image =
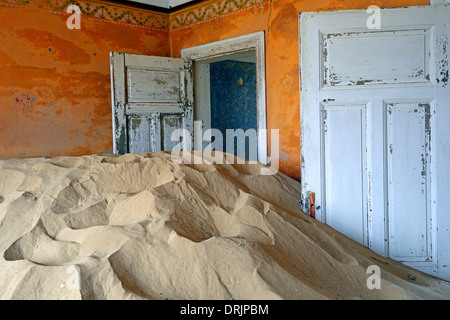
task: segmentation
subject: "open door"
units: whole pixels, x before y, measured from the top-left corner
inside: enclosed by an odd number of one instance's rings
[[[365,10],[343,11],[329,13],[302,13],[300,18],[302,81],[301,97],[302,167],[302,194],[305,211],[309,210],[309,193],[315,193],[315,218],[378,253],[450,281],[450,138],[450,89],[448,83],[449,66],[448,62],[450,7],[434,7],[416,7],[380,10],[381,24],[379,30],[366,27],[369,16]]]
[[[170,150],[180,143],[179,135],[175,135],[178,140],[172,139],[172,133],[178,129],[186,129],[190,136],[182,136],[182,142],[183,150],[191,149],[193,145],[193,89],[192,62],[181,59],[111,52],[111,75],[113,126],[113,152],[121,154],[130,153],[143,153]]]

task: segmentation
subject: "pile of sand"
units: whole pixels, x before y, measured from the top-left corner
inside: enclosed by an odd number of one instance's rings
[[[117,156],[109,155],[1,160],[0,168],[0,299],[308,299],[414,299],[419,298],[450,299],[450,283],[424,274],[376,254],[302,213],[298,204],[300,184],[281,174],[270,176],[258,175],[261,165],[211,165],[175,164],[168,153],[158,153]],[[381,289],[368,290],[367,285],[367,267],[375,264],[381,268]],[[414,281],[408,278],[411,273],[416,277]]]

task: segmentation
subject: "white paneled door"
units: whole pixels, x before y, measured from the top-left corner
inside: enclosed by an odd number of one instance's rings
[[[301,61],[302,196],[305,210],[309,210],[309,193],[315,193],[315,212],[316,218],[378,253],[450,281],[450,102],[449,69],[450,7],[446,6],[380,9],[380,25],[369,29],[367,21],[374,12],[363,10],[322,13],[302,13],[300,17]]]
[[[193,126],[193,85],[192,62],[181,59],[111,52],[111,73],[114,153],[141,153],[170,150],[181,142],[184,150],[191,149],[193,142],[192,134]],[[186,137],[175,134],[175,138],[179,136],[182,141],[171,138],[174,131],[183,129],[190,133],[191,137]]]

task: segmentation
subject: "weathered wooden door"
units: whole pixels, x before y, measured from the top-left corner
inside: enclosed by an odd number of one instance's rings
[[[302,80],[301,101],[302,163],[302,195],[307,211],[309,207],[307,201],[309,192],[315,193],[317,219],[328,224],[358,242],[367,246],[376,252],[432,274],[450,280],[450,89],[448,85],[449,65],[450,7],[417,7],[381,10],[379,29],[369,29],[367,21],[370,17],[366,10],[346,11],[327,13],[302,13],[300,19]]]
[[[193,144],[192,140],[193,116],[193,95],[192,62],[181,59],[140,55],[112,52],[111,59],[112,98],[114,153],[141,153],[170,150],[181,142],[184,150],[190,148]],[[178,129],[185,129],[191,134],[187,136],[174,135],[178,140],[172,138],[172,133]]]

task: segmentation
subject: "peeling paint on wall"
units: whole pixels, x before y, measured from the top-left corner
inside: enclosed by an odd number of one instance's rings
[[[24,93],[15,97],[15,101],[16,105],[19,109],[19,110],[27,112],[33,110],[35,102],[35,96],[29,93]]]

